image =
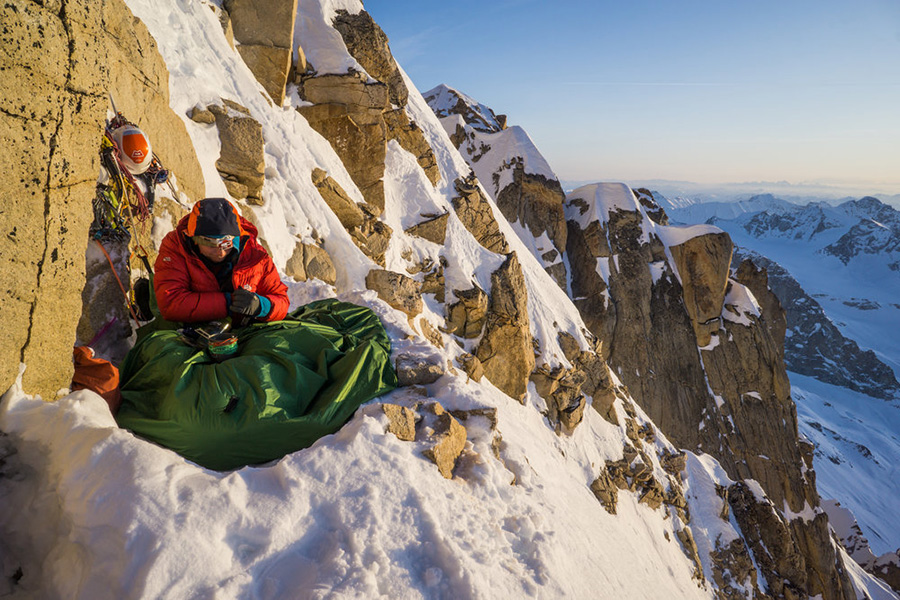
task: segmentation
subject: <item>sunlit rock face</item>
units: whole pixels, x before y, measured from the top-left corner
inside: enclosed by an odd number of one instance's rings
[[[285,96],[285,88],[292,65],[292,52],[295,16],[297,8],[297,0],[225,0],[224,7],[230,18],[230,23],[234,38],[239,44],[235,47],[251,71],[277,105],[281,105]]]
[[[572,268],[572,290],[586,323],[608,349],[608,362],[633,396],[676,445],[713,454],[735,480],[755,479],[773,504],[771,541],[784,545],[784,559],[794,567],[796,589],[840,599],[851,588],[822,522],[789,517],[819,503],[813,481],[806,476],[797,434],[797,419],[783,360],[785,312],[766,285],[764,273],[745,265],[732,277],[730,270],[732,245],[728,235],[707,226],[684,229],[662,226],[663,216],[620,184],[600,184],[576,190],[567,196],[568,258]],[[785,562],[762,572],[773,581],[784,575]]]
[[[4,91],[0,100],[0,122],[5,133],[2,151],[4,170],[4,235],[0,237],[0,285],[11,292],[0,298],[5,323],[0,338],[0,383],[5,391],[16,379],[20,363],[34,366],[24,372],[24,390],[53,400],[58,390],[68,387],[72,374],[70,355],[76,339],[77,316],[81,314],[85,269],[85,252],[92,215],[91,210],[99,168],[98,151],[110,95],[116,100],[116,108],[141,127],[150,138],[155,152],[167,166],[177,164],[180,189],[193,199],[204,192],[203,178],[183,121],[169,106],[169,74],[149,32],[120,0],[105,1],[99,8],[93,3],[76,0],[64,3],[37,3],[14,0],[0,8],[0,21],[4,26],[0,42],[5,51],[0,61],[0,78]],[[75,315],[73,319],[59,320],[60,314]]]

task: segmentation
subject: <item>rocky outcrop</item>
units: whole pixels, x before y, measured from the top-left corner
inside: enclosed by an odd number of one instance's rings
[[[493,272],[489,307],[484,334],[475,352],[483,366],[485,375],[496,387],[513,398],[521,401],[525,396],[529,377],[535,365],[527,306],[527,293],[523,274],[514,251],[498,270]]]
[[[424,305],[421,297],[420,284],[414,280],[401,274],[385,270],[372,269],[366,277],[366,284],[367,288],[375,291],[378,296],[392,307],[405,313],[411,318],[422,312]]]
[[[444,368],[440,361],[433,360],[425,357],[402,353],[395,358],[395,369],[397,373],[399,386],[427,385],[436,381],[444,374]]]
[[[448,306],[448,315],[446,331],[466,339],[477,338],[481,333],[487,318],[489,303],[488,295],[476,286],[467,290],[453,290],[458,301]]]
[[[204,193],[203,178],[182,120],[168,108],[168,73],[149,33],[120,0],[111,0],[99,6],[78,0],[42,4],[12,0],[0,8],[0,49],[0,81],[4,90],[0,103],[0,125],[5,133],[2,154],[6,175],[2,178],[5,201],[0,242],[0,286],[8,292],[0,299],[0,307],[6,324],[0,337],[0,385],[4,390],[16,380],[20,363],[30,365],[23,378],[24,389],[50,400],[72,380],[71,352],[76,336],[76,319],[60,320],[59,315],[80,315],[87,236],[92,217],[90,209],[99,167],[98,148],[110,92],[117,101],[117,108],[146,131],[163,163],[175,170],[182,189],[191,195]]]
[[[387,128],[388,139],[396,140],[401,147],[416,157],[417,162],[425,173],[432,185],[437,185],[441,178],[435,155],[431,147],[426,140],[420,127],[414,122],[410,120],[404,108],[398,108],[384,113],[385,124]]]
[[[318,279],[333,286],[336,282],[336,270],[330,256],[324,249],[316,245],[298,242],[291,256],[285,264],[285,274],[293,278],[297,281],[306,281],[310,279]]]
[[[355,203],[338,183],[333,179],[322,169],[316,168],[311,173],[312,182],[317,188],[322,198],[335,214],[360,250],[379,265],[384,266],[385,262],[384,257],[387,250],[392,232],[391,228],[380,220],[370,211],[368,206]]]
[[[439,403],[435,402],[429,406],[425,416],[425,426],[431,430],[427,436],[430,440],[431,447],[424,452],[425,456],[433,461],[437,466],[442,476],[448,479],[452,479],[457,460],[465,447],[467,436],[465,428],[449,413]]]
[[[292,62],[293,38],[297,0],[225,0],[224,7],[228,14],[234,38],[239,43],[237,49],[246,64],[277,105],[281,105],[284,99],[285,89]]]
[[[496,193],[496,203],[508,221],[522,223],[536,239],[546,234],[551,241],[555,249],[549,249],[540,256],[545,264],[545,268],[563,290],[567,290],[565,263],[556,260],[566,248],[567,229],[563,206],[565,195],[558,180],[548,178],[541,175],[526,172],[523,157],[516,157],[504,167],[512,170],[512,181]],[[494,173],[495,185],[499,182],[500,174]]]
[[[341,186],[322,169],[314,168],[311,174],[312,181],[319,191],[321,196],[328,206],[337,217],[343,227],[349,231],[362,226],[366,219],[362,210],[349,196]]]
[[[774,506],[796,513],[819,505],[811,470],[804,464],[797,432],[797,420],[783,361],[784,313],[774,295],[745,268],[736,280],[728,278],[732,244],[725,234],[700,235],[670,249],[679,279],[639,202],[630,211],[621,208],[628,198],[609,197],[610,207],[596,207],[573,192],[567,201],[569,263],[572,267],[572,292],[590,330],[600,339],[609,363],[635,399],[676,446],[711,453],[734,480],[756,479]],[[805,593],[824,587],[816,582],[833,582],[843,572],[831,541],[816,520],[796,519],[783,529],[784,556],[802,556],[805,563],[794,584]],[[640,439],[640,429],[626,418],[626,432],[631,440]],[[583,217],[589,209],[602,217],[587,223]],[[840,594],[822,590],[823,598],[843,598]],[[784,565],[775,565],[772,572],[779,572]],[[656,215],[657,222],[666,220],[660,213]]]
[[[466,228],[482,246],[493,252],[505,254],[509,251],[509,246],[499,227],[489,203],[482,193],[473,174],[471,174],[466,178],[457,179],[454,183],[456,191],[458,195],[452,199],[453,206],[457,215]]]
[[[449,212],[444,214],[430,218],[421,222],[416,225],[405,230],[407,234],[417,236],[437,244],[443,245],[446,235],[447,224],[449,217]]]
[[[441,84],[430,90],[423,93],[423,97],[438,117],[442,118],[454,115],[460,115],[464,121],[478,131],[487,132],[495,132],[502,131],[506,126],[506,117],[502,115],[496,115],[493,110],[486,106],[445,85]]]
[[[726,232],[693,237],[680,244],[670,248],[677,269],[681,279],[685,307],[697,337],[697,346],[709,345],[712,333],[718,331],[725,297],[726,286],[730,272],[730,267],[733,244]]]
[[[223,179],[230,195],[236,199],[245,199],[252,204],[261,205],[263,201],[261,192],[265,179],[265,165],[264,142],[261,124],[251,116],[248,109],[230,100],[223,100],[223,105],[211,105],[206,109],[214,115],[221,147],[220,156],[216,163],[216,168]]]
[[[546,400],[548,407],[548,416],[552,423],[556,424],[564,431],[570,433],[581,422],[586,404],[586,399],[582,391],[582,387],[588,378],[583,372],[576,368],[567,369],[562,367],[550,368],[546,365],[541,365],[532,373],[530,380],[534,383],[537,393]]]
[[[776,597],[803,598],[820,594],[827,598],[849,599],[854,598],[853,588],[839,563],[826,530],[823,538],[816,540],[815,547],[805,544],[798,546],[791,530],[800,527],[806,532],[812,528],[801,526],[802,519],[796,519],[787,525],[769,501],[756,496],[747,484],[737,482],[729,488],[728,499],[733,513],[755,558],[756,563],[767,582],[770,590]],[[811,523],[817,522],[827,530],[827,518],[821,513]],[[830,564],[825,565],[808,563],[822,560]],[[827,573],[829,577],[823,578],[822,573]]]
[[[526,172],[524,161],[520,156],[509,167],[513,172],[512,182],[499,190],[496,200],[498,207],[509,222],[521,222],[536,238],[546,233],[556,248],[562,250],[566,248],[567,229],[563,206],[565,194],[558,180],[554,180],[535,174]]]
[[[339,31],[349,52],[371,76],[387,85],[389,89],[391,102],[400,107],[405,107],[409,93],[398,66],[391,53],[386,35],[367,12],[363,10],[357,14],[349,14],[346,10],[338,9],[333,22],[333,27]]]
[[[472,354],[464,353],[457,358],[457,361],[469,378],[475,381],[480,381],[484,374],[483,366],[480,360]]]
[[[383,404],[382,408],[389,421],[388,432],[392,433],[399,439],[405,441],[414,441],[416,432],[415,429],[415,412],[411,409],[407,407],[394,404]]]
[[[757,582],[757,571],[753,564],[753,559],[743,539],[738,538],[725,545],[716,547],[709,555],[712,562],[712,577],[724,598],[745,598],[747,581],[751,586],[752,598],[760,598],[761,594]]]
[[[303,99],[314,105],[297,108],[315,130],[328,140],[347,169],[350,176],[375,214],[381,214],[384,209],[384,192],[383,179],[385,166],[387,131],[383,114],[389,108],[388,89],[384,84],[378,82],[370,83],[365,73],[349,73],[341,75],[332,74],[304,78],[299,91]]]

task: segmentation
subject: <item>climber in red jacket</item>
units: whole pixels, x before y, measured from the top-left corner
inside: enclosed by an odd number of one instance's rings
[[[154,289],[159,310],[164,319],[176,322],[194,323],[225,319],[231,313],[243,321],[253,320],[270,321],[281,320],[286,316],[289,304],[286,286],[282,283],[271,258],[257,240],[257,229],[248,221],[239,216],[233,205],[224,198],[207,198],[197,202],[190,213],[179,222],[175,230],[164,237],[155,265]]]

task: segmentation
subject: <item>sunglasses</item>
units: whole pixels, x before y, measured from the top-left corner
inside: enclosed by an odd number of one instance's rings
[[[227,236],[193,236],[192,240],[199,246],[224,249],[233,249],[235,236]]]

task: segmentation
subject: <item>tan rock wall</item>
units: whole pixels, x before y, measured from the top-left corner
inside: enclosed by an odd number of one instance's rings
[[[281,105],[284,99],[285,89],[292,62],[294,25],[297,8],[297,0],[226,0],[224,6],[228,13],[234,37],[240,44],[237,48],[247,66],[277,104]]]
[[[526,393],[528,381],[535,365],[527,306],[527,292],[521,267],[514,252],[509,254],[506,261],[492,276],[489,310],[487,316],[484,335],[474,355],[482,362],[485,376],[502,391],[513,398],[521,401]]]
[[[168,107],[168,76],[153,42],[142,23],[133,17],[121,0],[88,1],[66,0],[56,4],[53,10],[25,0],[9,0],[0,9],[0,77],[0,129],[4,138],[0,191],[5,199],[0,224],[4,235],[0,237],[0,312],[4,321],[0,341],[0,385],[4,390],[14,382],[21,361],[29,365],[23,380],[26,391],[51,399],[72,380],[71,352],[81,308],[81,294],[85,279],[85,252],[99,162],[97,151],[108,104],[108,91],[117,99],[117,107],[146,131],[164,163],[175,167],[180,185],[190,193],[203,194],[203,180],[183,123]]]

